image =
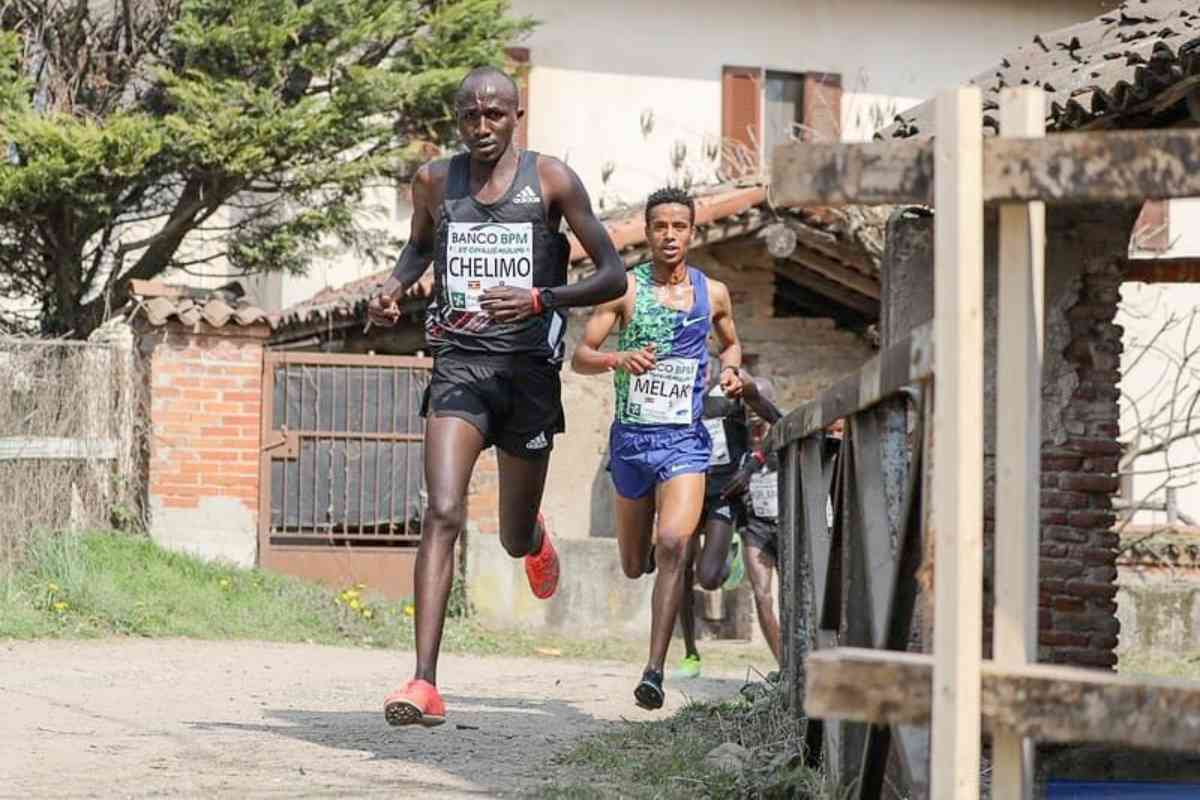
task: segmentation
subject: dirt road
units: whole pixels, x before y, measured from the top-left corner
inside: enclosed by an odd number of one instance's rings
[[[554,659],[444,657],[439,678],[449,707],[449,722],[434,730],[388,728],[381,714],[382,696],[411,670],[412,654],[314,646],[223,642],[117,641],[5,643],[0,648],[0,797],[385,797],[446,798],[510,796],[538,786],[546,779],[529,765],[622,717],[638,721],[652,716],[631,704],[637,666],[609,662],[581,663]],[[698,699],[732,695],[745,675],[729,674],[669,685],[667,714],[686,702],[681,690]]]

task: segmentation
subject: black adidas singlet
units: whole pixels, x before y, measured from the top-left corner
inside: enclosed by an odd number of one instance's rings
[[[708,473],[708,494],[719,494],[739,469],[744,455],[749,450],[749,429],[745,405],[740,399],[735,400],[726,397],[718,383],[704,397],[704,413],[703,420],[713,442],[712,456]]]
[[[471,196],[469,155],[463,154],[451,158],[441,210],[434,262],[435,287],[425,317],[426,339],[435,354],[450,351],[493,354],[521,354],[560,363],[563,357],[566,318],[561,310],[548,311],[539,316],[513,323],[497,323],[479,309],[479,296],[488,288],[499,286],[527,288],[560,286],[566,284],[569,245],[565,236],[548,228],[535,151],[522,151],[512,186],[493,204],[484,204]]]

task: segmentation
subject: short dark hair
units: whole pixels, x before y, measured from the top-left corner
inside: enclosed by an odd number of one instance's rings
[[[656,206],[668,204],[679,204],[688,208],[691,222],[695,223],[695,203],[689,193],[682,189],[675,187],[668,187],[653,192],[647,200],[645,208],[645,221],[649,226],[651,210]]]
[[[493,66],[483,66],[472,69],[459,84],[455,93],[455,100],[457,101],[467,94],[467,87],[477,82],[495,79],[506,84],[507,98],[519,105],[520,99],[518,86],[512,76],[500,69]]]

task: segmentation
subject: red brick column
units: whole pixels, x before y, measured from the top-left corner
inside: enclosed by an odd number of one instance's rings
[[[152,536],[166,546],[250,566],[257,562],[257,528],[259,508],[259,467],[264,343],[270,331],[266,325],[212,327],[202,322],[194,328],[171,322],[143,333],[141,351],[148,356],[151,429],[148,480]]]

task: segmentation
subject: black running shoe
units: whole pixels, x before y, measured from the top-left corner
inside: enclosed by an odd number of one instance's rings
[[[640,682],[635,689],[634,693],[636,705],[647,710],[657,710],[661,708],[664,702],[664,693],[662,688],[663,680],[663,672],[650,669],[646,669]]]

